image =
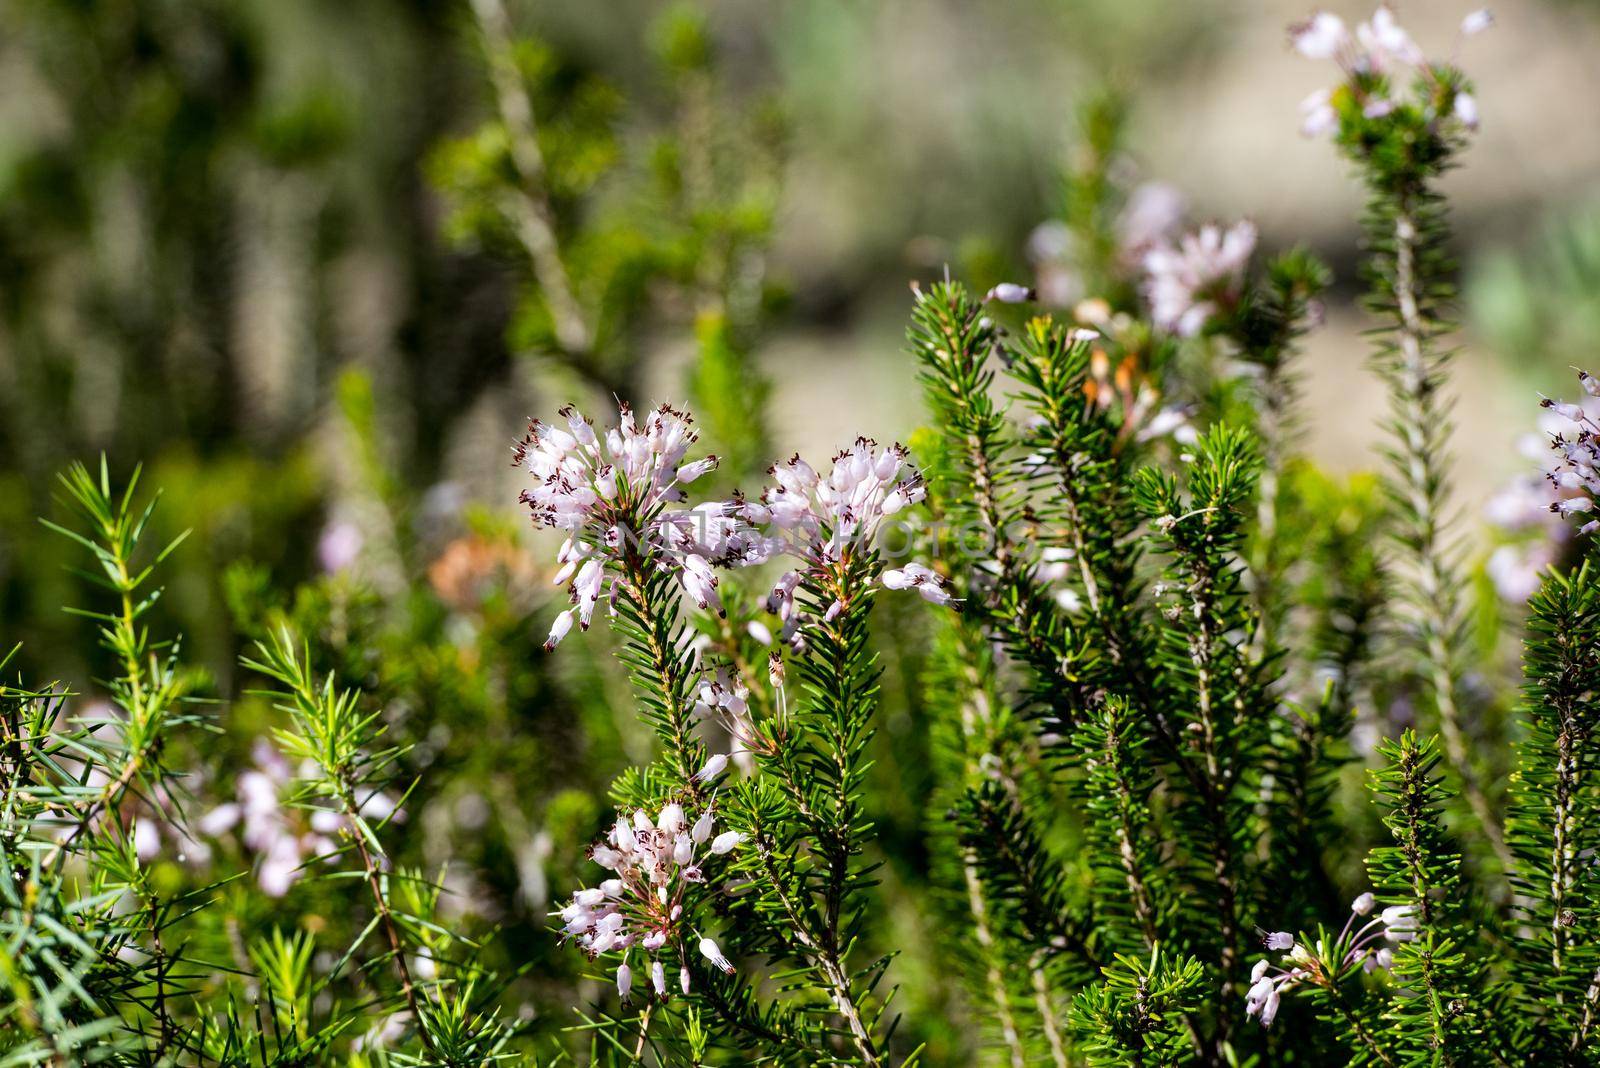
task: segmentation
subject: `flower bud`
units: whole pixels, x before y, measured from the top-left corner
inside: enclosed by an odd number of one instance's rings
[[[1036,292],[1029,287],[1014,283],[1000,283],[989,290],[985,296],[985,302],[997,302],[1009,304],[1017,304],[1036,299]]]
[[[728,764],[728,757],[724,754],[714,754],[693,778],[698,782],[710,782],[722,774]]]
[[[569,608],[556,616],[544,645],[545,651],[553,650],[572,628],[574,612]]]
[[[733,966],[723,954],[716,942],[709,938],[703,937],[699,943],[699,949],[702,955],[714,966],[728,974],[733,974],[735,970]]]
[[[629,965],[625,961],[618,966],[616,977],[617,988],[622,1001],[625,1005],[629,1000],[633,979],[632,971]]]

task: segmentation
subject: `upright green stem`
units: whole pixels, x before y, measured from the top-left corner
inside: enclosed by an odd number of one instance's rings
[[[1464,796],[1502,866],[1508,872],[1514,862],[1470,756],[1458,704],[1458,662],[1451,641],[1461,615],[1457,595],[1461,584],[1444,558],[1442,542],[1444,519],[1439,510],[1443,474],[1426,435],[1441,417],[1436,405],[1437,379],[1426,352],[1432,332],[1421,311],[1421,280],[1417,273],[1418,226],[1409,197],[1402,197],[1393,225],[1394,279],[1396,310],[1395,342],[1400,358],[1394,384],[1399,412],[1401,490],[1411,514],[1408,541],[1417,573],[1419,620],[1425,636],[1422,652],[1427,681],[1433,695],[1446,756],[1461,781]]]
[[[1388,1052],[1355,1013],[1336,985],[1329,983],[1328,988],[1331,1000],[1354,1034],[1378,1063],[1393,1067],[1395,1062]]]
[[[503,0],[470,0],[484,42],[498,110],[504,123],[519,186],[508,194],[503,206],[531,260],[535,277],[550,313],[559,360],[603,392],[627,396],[630,392],[624,381],[606,374],[593,358],[597,334],[580,302],[562,252],[553,205],[549,195],[544,156],[539,143],[537,114],[516,63],[511,23]]]
[[[547,195],[545,162],[539,145],[536,115],[515,61],[510,20],[502,0],[472,0],[472,7],[483,36],[498,106],[507,131],[512,159],[523,185],[514,201],[513,216],[551,310],[558,341],[569,353],[586,353],[593,338],[574,293],[558,243],[553,212]]]
[[[1221,945],[1220,963],[1222,998],[1232,997],[1239,956],[1236,875],[1232,823],[1233,807],[1226,803],[1231,793],[1235,770],[1220,761],[1213,678],[1215,646],[1220,637],[1212,632],[1213,605],[1210,600],[1210,574],[1202,570],[1196,574],[1193,585],[1194,613],[1198,628],[1191,650],[1196,674],[1195,694],[1205,778],[1210,787],[1202,795],[1212,833],[1212,874],[1218,895],[1216,904]],[[1217,1039],[1219,1048],[1228,1041],[1231,1017],[1226,1012],[1218,1014]]]
[[[1262,380],[1260,430],[1263,463],[1258,483],[1257,524],[1256,537],[1259,550],[1252,564],[1252,571],[1256,581],[1255,598],[1259,620],[1257,642],[1261,655],[1270,655],[1278,649],[1281,638],[1278,627],[1282,621],[1282,566],[1278,536],[1280,484],[1285,460],[1285,435],[1289,421],[1289,399],[1282,369],[1276,362],[1265,367]]]
[[[760,863],[789,924],[788,930],[825,983],[840,1015],[844,1020],[863,1063],[871,1068],[880,1068],[882,1060],[870,1031],[866,1026],[849,976],[841,965],[833,931],[823,922],[820,931],[812,921],[814,914],[788,893],[771,844],[758,826],[754,843]]]
[[[1056,1013],[1048,980],[1044,972],[1041,951],[1037,951],[1031,956],[1029,968],[1036,1006],[1051,1054],[1052,1060],[1056,1068],[1068,1068],[1069,1062]]]
[[[865,1065],[874,1068],[882,1063],[875,1041],[859,1010],[853,990],[854,984],[844,966],[839,925],[849,882],[852,856],[859,850],[853,835],[858,822],[856,783],[860,773],[855,765],[859,734],[872,711],[866,696],[859,692],[854,665],[864,653],[866,631],[861,621],[870,603],[852,580],[854,566],[848,551],[839,563],[833,593],[844,600],[853,594],[864,602],[845,610],[833,621],[820,624],[827,635],[816,643],[826,651],[824,670],[837,689],[829,697],[840,720],[828,732],[829,754],[835,765],[836,786],[833,819],[822,844],[828,867],[824,906],[824,922],[821,969],[832,990]]]
[[[656,595],[659,584],[652,581],[650,561],[632,550],[621,561],[623,595],[631,602],[638,614],[642,649],[649,671],[638,676],[638,681],[655,691],[664,711],[663,740],[671,756],[682,787],[696,800],[703,792],[696,778],[697,744],[693,735],[690,667],[685,652],[674,643],[673,636],[677,618],[677,605]]]
[[[1006,766],[1010,754],[994,730],[994,713],[977,651],[971,646],[985,640],[979,628],[957,623],[962,640],[962,666],[968,699],[961,704],[961,723],[963,743],[962,778],[968,781],[984,773],[978,762],[990,755],[1000,759],[1002,780],[1010,791],[1016,792]],[[1026,1054],[1017,1025],[989,913],[988,897],[972,849],[962,850],[962,873],[976,942],[985,972],[984,978],[1013,1068],[1025,1068]],[[1010,547],[997,547],[997,556],[1005,568]],[[983,457],[982,449],[974,447],[974,457]],[[1059,1041],[1052,1028],[1052,1040]]]
[[[111,633],[123,667],[123,681],[128,688],[128,722],[136,727],[140,744],[128,753],[121,771],[86,803],[80,806],[78,819],[68,834],[57,842],[41,866],[47,869],[65,858],[73,845],[104,812],[114,810],[160,744],[160,734],[146,731],[148,711],[142,667],[140,663],[136,608],[132,593],[136,586],[128,569],[128,561],[119,551],[116,555],[117,582],[120,595],[120,609]],[[109,544],[117,544],[115,531],[104,531]]]
[[[1600,1010],[1600,968],[1597,968],[1591,979],[1584,998],[1582,1015],[1579,1024],[1575,1029],[1569,1044],[1569,1053],[1575,1057],[1587,1047],[1597,1019],[1597,1010]]]
[[[975,939],[984,962],[985,979],[1000,1027],[1002,1040],[1007,1048],[1012,1068],[1026,1068],[1025,1053],[1011,1007],[1009,993],[998,961],[994,938],[989,921],[986,896],[974,861],[969,854],[963,861],[963,872],[969,911],[973,920]]]
[[[1579,857],[1572,843],[1575,819],[1573,802],[1579,788],[1579,767],[1574,749],[1570,723],[1564,721],[1557,737],[1557,760],[1551,818],[1552,844],[1550,863],[1551,962],[1553,974],[1559,976],[1563,969],[1568,927],[1565,921],[1568,909],[1568,899],[1577,881]],[[1564,1004],[1565,993],[1557,989],[1555,996],[1556,1004]]]
[[[405,956],[403,940],[389,904],[376,858],[370,848],[365,836],[355,824],[360,818],[360,805],[356,802],[353,785],[341,778],[338,784],[340,801],[363,867],[363,877],[373,901],[379,923],[389,945],[397,976],[401,982],[402,993],[423,1044],[430,1054],[437,1056],[438,1051],[427,1028],[421,1009],[419,996]]]

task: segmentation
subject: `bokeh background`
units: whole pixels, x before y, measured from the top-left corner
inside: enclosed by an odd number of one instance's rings
[[[646,405],[717,388],[763,418],[772,453],[824,454],[858,434],[904,439],[920,421],[918,389],[901,341],[909,281],[949,270],[978,284],[1031,277],[1029,242],[1063,211],[1063,175],[1082,146],[1081,106],[1111,91],[1128,110],[1120,173],[1174,184],[1195,221],[1252,217],[1268,250],[1304,242],[1335,268],[1326,324],[1307,344],[1305,449],[1335,472],[1371,467],[1383,392],[1364,366],[1363,317],[1355,307],[1359,190],[1326,143],[1298,136],[1297,102],[1333,74],[1289,51],[1283,27],[1305,10],[1270,0],[712,0],[682,8],[641,0],[508,2],[511,56],[539,111],[557,221],[579,278],[600,277],[594,358],[586,364],[556,354],[528,249],[493,216],[508,173],[481,5],[391,0],[0,0],[0,644],[25,643],[14,666],[37,678],[68,679],[89,703],[102,662],[84,625],[60,610],[87,595],[66,568],[70,548],[39,527],[63,464],[104,454],[119,478],[143,462],[145,486],[164,488],[160,532],[195,531],[169,564],[161,623],[207,673],[221,730],[195,741],[197,807],[228,797],[239,772],[263,764],[257,740],[272,713],[246,696],[237,657],[271,620],[288,617],[314,638],[317,660],[381,702],[425,784],[407,805],[406,856],[452,869],[463,911],[498,927],[515,1009],[555,1026],[584,965],[557,952],[543,922],[551,897],[571,887],[612,775],[649,751],[599,632],[549,657],[538,649],[553,609],[551,544],[528,531],[508,450],[528,417],[614,390]],[[1533,398],[1600,354],[1600,8],[1582,0],[1505,0],[1492,33],[1456,42],[1457,4],[1404,3],[1400,17],[1431,55],[1455,48],[1477,87],[1484,127],[1449,186],[1463,290],[1454,449],[1462,536],[1488,551],[1482,513],[1500,483],[1530,469],[1517,441],[1535,428]],[[890,650],[882,779],[889,901],[921,878],[917,713],[906,664]],[[936,953],[910,950],[896,972],[933,1055],[961,1058],[959,1007],[935,980]],[[313,887],[297,885],[248,923],[326,927],[338,918]],[[705,379],[707,292],[741,353],[726,377]],[[242,842],[208,842],[212,864],[260,864]],[[700,151],[709,193],[685,215]],[[192,878],[193,857],[167,852],[172,880]],[[929,932],[893,931],[906,948]]]

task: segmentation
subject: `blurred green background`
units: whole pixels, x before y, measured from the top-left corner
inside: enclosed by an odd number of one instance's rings
[[[198,807],[228,798],[270,713],[242,693],[237,656],[273,618],[289,617],[314,637],[317,660],[379,700],[423,779],[403,833],[408,861],[451,867],[461,909],[501,929],[495,952],[516,981],[507,998],[547,1033],[559,1025],[582,959],[553,950],[543,914],[573,882],[613,774],[649,751],[599,630],[550,658],[539,649],[553,604],[553,545],[528,531],[508,450],[528,417],[615,391],[642,404],[707,398],[712,439],[746,450],[725,474],[729,484],[763,465],[756,448],[823,456],[858,433],[905,438],[919,421],[918,391],[901,340],[909,280],[951,269],[981,285],[1028,275],[1028,236],[1060,212],[1081,101],[1111,87],[1129,107],[1126,174],[1176,184],[1196,220],[1253,217],[1269,250],[1303,241],[1334,265],[1338,286],[1307,355],[1307,451],[1338,472],[1370,466],[1382,388],[1363,368],[1362,317],[1353,309],[1359,193],[1326,145],[1297,135],[1297,102],[1332,74],[1290,53],[1282,30],[1303,8],[1264,0],[1145,4],[1111,0],[725,0],[681,7],[636,0],[510,2],[508,57],[538,112],[549,208],[590,314],[591,351],[563,355],[538,273],[514,225],[519,173],[501,127],[481,6],[392,0],[0,0],[0,644],[26,642],[16,663],[32,677],[68,680],[90,702],[102,664],[85,627],[59,609],[83,598],[64,545],[40,529],[60,468],[99,455],[165,489],[161,529],[195,531],[168,567],[162,623],[210,674],[221,731],[194,739]],[[1527,469],[1514,443],[1534,425],[1532,400],[1600,350],[1600,6],[1516,0],[1496,5],[1497,29],[1460,46],[1480,99],[1484,129],[1451,182],[1465,290],[1455,449],[1468,532],[1499,481]],[[915,663],[889,652],[881,781],[889,903],[924,877]],[[907,1007],[935,1063],[958,1063],[968,1040],[921,931],[896,929]],[[248,923],[327,927],[338,911],[306,884]],[[1400,14],[1431,53],[1449,48],[1463,9],[1416,2]],[[240,843],[222,840],[214,863],[254,862]]]

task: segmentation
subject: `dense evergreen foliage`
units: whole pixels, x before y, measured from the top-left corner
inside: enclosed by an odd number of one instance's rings
[[[751,355],[769,303],[762,273],[780,126],[720,88],[706,24],[674,10],[653,31],[674,125],[644,150],[614,138],[615,96],[516,34],[501,0],[472,0],[470,25],[494,113],[482,127],[437,147],[430,167],[456,238],[499,250],[519,265],[514,334],[559,381],[602,405],[534,420],[513,454],[531,535],[476,514],[422,573],[430,510],[388,453],[370,379],[343,378],[338,417],[378,545],[333,525],[321,541],[328,574],[284,590],[265,565],[233,562],[224,588],[243,686],[209,677],[166,628],[162,591],[203,537],[161,539],[158,499],[107,462],[66,471],[47,529],[73,553],[71,613],[94,631],[93,677],[71,684],[28,678],[14,649],[0,667],[0,1065],[611,1064],[682,1065],[1588,1065],[1600,1063],[1600,933],[1593,859],[1600,844],[1600,572],[1582,559],[1543,571],[1521,627],[1523,688],[1472,667],[1510,627],[1479,626],[1446,474],[1452,269],[1440,179],[1468,146],[1478,111],[1461,71],[1426,59],[1385,7],[1354,32],[1324,13],[1290,31],[1298,52],[1339,62],[1341,83],[1305,102],[1307,133],[1328,134],[1367,187],[1365,305],[1374,322],[1372,364],[1389,394],[1385,471],[1335,480],[1299,455],[1301,339],[1320,324],[1330,271],[1302,248],[1260,256],[1253,225],[1131,228],[1118,97],[1092,99],[1062,207],[1084,299],[1051,302],[1025,283],[914,282],[902,378],[921,383],[927,420],[908,446],[855,438],[822,464],[775,456],[768,383]],[[684,381],[696,412],[638,405],[634,335],[660,300],[693,348]],[[1586,519],[1600,487],[1600,423],[1584,404],[1544,403],[1576,428],[1556,436],[1550,511]],[[344,572],[361,551],[379,562],[358,580]]]

